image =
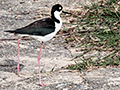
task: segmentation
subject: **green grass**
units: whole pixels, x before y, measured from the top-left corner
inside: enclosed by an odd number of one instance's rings
[[[73,69],[83,70],[89,68],[91,66],[97,66],[95,67],[104,66],[108,66],[108,65],[112,66],[116,66],[120,65],[120,5],[118,4],[119,0],[106,0],[102,1],[98,2],[100,3],[94,4],[90,7],[86,6],[84,8],[86,9],[84,10],[89,9],[87,13],[82,17],[78,16],[77,25],[76,29],[78,29],[80,31],[84,29],[86,30],[88,28],[92,30],[92,32],[86,32],[83,34],[81,34],[79,32],[75,35],[77,36],[78,33],[81,35],[81,37],[85,35],[86,35],[86,37],[82,42],[81,40],[82,44],[83,45],[87,48],[88,48],[84,54],[76,56],[73,60],[77,58],[78,59],[79,57],[79,61],[82,61],[82,63],[76,62],[76,64],[74,65],[70,65],[66,68],[75,70]],[[94,49],[89,50],[90,47],[92,47],[94,48],[95,46],[99,48],[95,50],[98,51],[107,51],[111,52],[110,54],[101,59],[102,58],[99,58],[96,60],[91,59],[94,57],[91,57],[87,59],[81,59],[81,57],[88,52],[93,50]],[[92,40],[90,37],[91,35],[95,38],[97,38],[100,40],[96,41]],[[82,29],[79,29],[79,27],[82,27]],[[97,57],[97,55],[93,56],[96,57]]]

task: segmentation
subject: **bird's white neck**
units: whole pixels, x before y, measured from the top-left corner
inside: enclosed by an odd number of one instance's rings
[[[60,29],[62,25],[62,20],[60,16],[60,14],[63,12],[61,11],[62,12],[55,11],[54,13],[54,17],[58,20],[59,20],[60,23],[55,22],[55,23],[56,30],[54,31],[58,32]]]
[[[59,12],[57,11],[54,12],[54,17],[60,21],[61,23],[62,20],[60,16],[60,13],[61,15],[62,11]]]

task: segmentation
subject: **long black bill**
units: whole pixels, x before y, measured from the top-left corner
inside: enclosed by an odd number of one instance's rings
[[[61,13],[68,14],[72,15],[73,14],[65,11],[61,11],[63,12]]]

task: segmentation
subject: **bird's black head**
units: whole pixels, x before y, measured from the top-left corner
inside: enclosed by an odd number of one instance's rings
[[[51,12],[51,14],[55,12],[56,11],[61,12],[63,8],[60,4],[57,4],[53,6]]]
[[[53,6],[51,12],[51,18],[58,23],[60,23],[59,19],[60,17],[60,15],[62,12],[63,7],[59,4],[57,4]]]

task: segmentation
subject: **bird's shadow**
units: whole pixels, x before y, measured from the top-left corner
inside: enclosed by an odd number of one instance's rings
[[[9,72],[13,72],[17,74],[17,68],[16,70],[17,65],[17,61],[16,63],[15,61],[10,59],[8,59],[4,60],[1,64],[0,62],[0,71]],[[20,64],[20,72],[24,67],[24,65],[22,64]]]

